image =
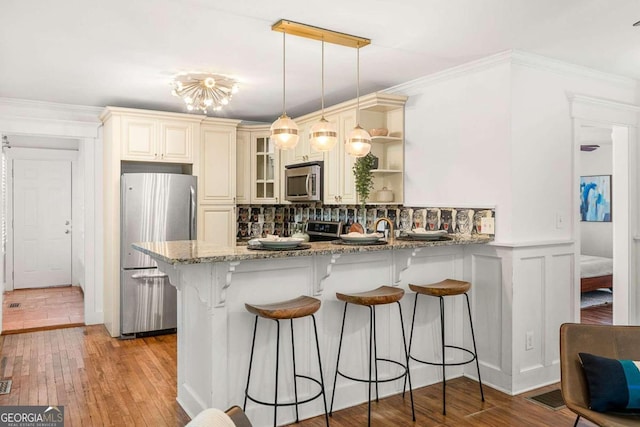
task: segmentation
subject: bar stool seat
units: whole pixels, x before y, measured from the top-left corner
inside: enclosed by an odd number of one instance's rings
[[[376,289],[359,293],[346,294],[340,293],[336,293],[337,299],[348,303],[366,306],[388,304],[400,301],[404,294],[404,289],[384,285]]]
[[[416,293],[413,311],[409,344],[408,352],[409,354],[408,359],[425,364],[439,366],[442,368],[443,386],[442,391],[443,411],[443,415],[446,415],[446,375],[445,370],[446,366],[458,366],[467,364],[475,361],[480,389],[481,399],[484,403],[484,397],[477,353],[475,337],[470,307],[469,298],[467,293],[471,287],[471,283],[465,281],[450,279],[446,279],[436,283],[424,285],[409,284],[409,288]],[[416,311],[419,295],[424,295],[438,298],[440,305],[441,347],[441,361],[428,361],[422,360],[412,355],[412,347],[414,331]],[[470,349],[445,343],[445,328],[444,297],[456,296],[457,295],[464,295],[466,302],[472,341],[473,349]],[[446,348],[459,350],[468,356],[465,360],[457,362],[446,362],[445,351]]]
[[[371,385],[375,383],[376,393],[376,401],[379,401],[378,384],[389,382],[404,378],[405,382],[409,382],[412,412],[412,420],[416,420],[409,368],[409,354],[406,344],[402,312],[400,301],[404,295],[404,289],[384,285],[372,290],[358,293],[336,293],[336,298],[345,303],[341,328],[331,402],[329,412],[331,416],[334,401],[338,376],[357,382],[363,382],[368,384],[368,425],[371,426]],[[368,379],[357,378],[340,371],[339,365],[342,348],[347,308],[349,304],[368,307],[370,327],[369,334],[369,346]],[[383,358],[377,356],[376,322],[375,307],[379,305],[392,304],[397,304],[401,333],[401,337],[404,354],[404,360],[400,361]],[[390,363],[400,369],[400,373],[384,379],[378,378],[378,362]],[[375,379],[372,373],[375,369]]]
[[[246,410],[247,400],[260,404],[274,407],[274,427],[277,425],[277,408],[283,406],[295,406],[296,422],[299,422],[299,416],[298,405],[310,402],[322,396],[325,412],[326,427],[329,427],[329,422],[319,344],[315,314],[321,308],[321,301],[315,298],[303,295],[294,299],[267,304],[251,304],[245,303],[245,309],[255,315],[255,319],[248,373],[243,410]],[[254,354],[256,335],[259,318],[275,321],[277,334],[276,341],[275,394],[273,402],[266,402],[251,396],[249,392],[249,387]],[[312,319],[318,363],[319,378],[298,374],[296,369],[295,346],[293,320],[310,316]],[[278,402],[278,393],[279,364],[280,342],[280,324],[281,320],[289,320],[291,331],[291,346],[293,370],[294,402]],[[306,380],[316,384],[320,388],[316,393],[302,401],[298,400],[298,379]]]
[[[285,301],[262,305],[250,304],[245,304],[246,309],[251,313],[264,318],[271,319],[291,319],[303,317],[313,314],[319,310],[321,305],[321,301],[315,298],[307,296],[301,296],[297,298]]]
[[[471,288],[471,284],[469,282],[451,279],[442,280],[444,281],[426,285],[419,285],[409,284],[409,288],[414,292],[435,297],[460,295],[466,293]]]

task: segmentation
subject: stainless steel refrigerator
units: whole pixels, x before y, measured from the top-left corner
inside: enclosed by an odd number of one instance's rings
[[[121,177],[121,290],[120,331],[122,337],[135,337],[136,334],[175,329],[177,325],[177,292],[175,287],[170,284],[167,274],[159,270],[155,261],[148,256],[132,248],[131,243],[138,242],[184,240],[195,240],[197,183],[195,176],[164,173],[124,173]]]

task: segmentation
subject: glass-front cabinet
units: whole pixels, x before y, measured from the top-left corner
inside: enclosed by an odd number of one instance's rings
[[[270,140],[270,132],[252,132],[251,140],[251,180],[252,184],[251,193],[251,202],[254,203],[272,204],[279,203],[279,195],[280,169],[279,154]]]

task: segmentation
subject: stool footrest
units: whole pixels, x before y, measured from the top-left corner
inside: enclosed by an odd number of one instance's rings
[[[382,383],[389,382],[397,380],[406,376],[408,371],[407,367],[403,364],[397,361],[383,358],[378,358],[375,360],[379,362],[381,361],[390,363],[394,364],[403,368],[404,372],[399,375],[395,377],[375,380],[375,379],[370,380],[352,377],[347,375],[343,373],[338,370],[337,374],[343,377],[354,381],[366,383]]]
[[[314,378],[308,376],[302,375],[296,375],[295,378],[302,378],[313,382],[320,386],[320,391],[315,395],[304,400],[299,401],[296,403],[295,401],[291,402],[277,402],[279,403],[261,401],[253,397],[247,393],[246,396],[247,398],[255,403],[274,407],[277,406],[293,406],[297,404],[304,404],[312,401],[316,399],[321,396],[323,392],[322,385],[320,381]]]
[[[477,357],[475,353],[468,349],[462,347],[450,345],[445,345],[444,348],[451,348],[463,351],[467,353],[472,356],[471,359],[460,362],[446,362],[443,366],[458,366],[467,364],[473,362]],[[425,361],[417,358],[409,354],[409,358],[420,363],[437,366],[442,366],[443,364],[442,362],[437,362]]]

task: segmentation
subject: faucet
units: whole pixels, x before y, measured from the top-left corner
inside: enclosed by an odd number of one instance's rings
[[[394,227],[393,223],[389,218],[385,217],[381,217],[376,220],[373,227],[375,233],[376,232],[378,231],[378,224],[381,222],[385,222],[389,225],[389,229],[388,240],[392,240],[394,236]],[[387,231],[386,229],[385,232]]]

